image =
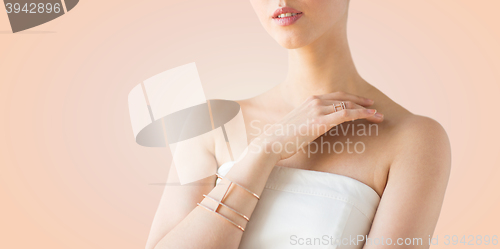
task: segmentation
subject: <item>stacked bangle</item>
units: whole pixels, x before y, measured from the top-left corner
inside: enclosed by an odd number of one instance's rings
[[[202,207],[206,209],[207,210],[219,215],[221,217],[228,221],[237,227],[242,231],[244,232],[245,231],[244,228],[237,224],[233,221],[217,212],[200,203],[197,203],[197,205]]]
[[[233,183],[248,192],[253,196],[259,200],[260,198],[258,195],[239,184],[228,179],[223,177],[216,173],[216,176],[221,179],[225,179],[229,181],[230,183],[224,195],[221,200],[218,200],[210,196],[203,194],[204,197],[216,202],[217,203],[217,207],[213,210],[206,206],[200,203],[197,203],[197,205],[202,207],[207,210],[216,214],[228,221],[239,229],[244,232],[245,230],[244,228],[225,216],[221,214],[217,211],[220,205],[221,205],[227,208],[233,212],[244,218],[247,221],[249,221],[249,217],[239,212],[234,209],[223,203],[223,201],[227,194],[227,192],[231,186],[232,182]]]
[[[244,218],[245,220],[249,221],[249,218],[246,216],[237,211],[230,207],[220,201],[213,198],[204,194],[203,196],[212,200],[218,203],[218,205],[222,205],[226,207],[237,214]]]
[[[251,194],[259,200],[260,200],[260,197],[258,195],[251,191],[241,185],[226,178],[224,178],[217,173],[216,172],[216,176],[221,179],[225,179],[229,181],[231,183],[233,183],[243,189]]]

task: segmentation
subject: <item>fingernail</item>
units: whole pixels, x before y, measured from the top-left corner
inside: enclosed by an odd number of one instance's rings
[[[374,116],[378,118],[382,118],[383,116],[383,114],[377,112],[377,114],[376,112]]]
[[[369,114],[373,114],[377,112],[376,111],[375,109],[367,109],[367,111]]]
[[[374,100],[366,98],[365,99],[366,101],[373,104],[374,102]]]

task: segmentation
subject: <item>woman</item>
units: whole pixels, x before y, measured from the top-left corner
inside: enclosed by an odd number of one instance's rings
[[[450,171],[450,148],[447,136],[440,124],[429,118],[412,114],[365,81],[357,72],[350,54],[346,31],[349,0],[250,0],[265,30],[289,53],[289,70],[286,79],[268,92],[250,99],[239,101],[245,122],[249,146],[236,162],[219,152],[223,141],[213,141],[200,146],[206,164],[219,166],[220,181],[214,188],[216,176],[208,177],[188,186],[165,188],[146,248],[385,248],[389,243],[393,249],[410,245],[416,248],[428,248],[440,211]],[[349,128],[372,127],[376,126],[374,131],[350,132]],[[292,132],[291,127],[299,127],[299,132]],[[327,148],[318,153],[318,147]]]

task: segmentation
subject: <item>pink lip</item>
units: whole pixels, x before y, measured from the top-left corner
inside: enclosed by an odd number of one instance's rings
[[[279,8],[274,12],[272,17],[273,19],[278,25],[283,26],[287,26],[292,24],[296,22],[303,14],[303,13],[295,9],[288,7],[282,7],[284,8]],[[295,13],[298,15],[287,17],[279,18],[277,17],[281,14],[285,14],[286,13]]]

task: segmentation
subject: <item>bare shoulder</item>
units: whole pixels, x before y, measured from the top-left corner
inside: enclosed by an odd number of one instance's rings
[[[437,121],[431,118],[410,113],[400,118],[394,128],[394,139],[395,143],[394,147],[396,152],[391,168],[398,165],[405,167],[411,166],[429,170],[433,172],[438,172],[449,173],[451,165],[451,150],[448,136],[442,125]]]
[[[449,140],[446,132],[442,125],[437,121],[429,117],[418,115],[412,114],[408,114],[398,120],[398,125],[395,126],[396,135],[398,142],[402,143],[401,145],[416,147],[423,146],[445,146],[449,145]]]

